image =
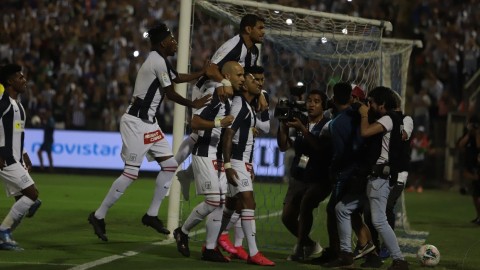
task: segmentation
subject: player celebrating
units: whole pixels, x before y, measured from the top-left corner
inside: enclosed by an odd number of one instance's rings
[[[227,189],[226,181],[222,183],[219,180],[219,171],[223,167],[221,163],[217,161],[217,149],[222,131],[222,127],[226,127],[232,124],[233,120],[233,115],[225,116],[226,111],[230,105],[228,101],[224,104],[220,102],[218,95],[213,86],[204,91],[204,95],[206,94],[213,93],[213,98],[211,103],[207,106],[196,111],[191,123],[193,129],[200,129],[198,140],[194,147],[192,159],[193,171],[194,171],[197,195],[205,195],[205,201],[199,204],[191,213],[182,227],[177,228],[174,232],[178,250],[186,257],[190,256],[188,244],[188,234],[192,228],[198,224],[209,214],[209,219],[206,224],[207,235],[206,242],[206,246],[202,254],[202,259],[217,262],[229,262],[216,250],[217,244],[217,238],[220,231],[223,208],[222,200],[224,202]],[[239,91],[245,80],[242,66],[237,62],[231,61],[222,66],[222,74],[232,85],[235,91]],[[206,83],[202,88],[208,87]]]
[[[226,42],[216,51],[211,60],[212,64],[206,69],[206,76],[203,77],[198,81],[194,90],[198,91],[204,84],[212,80],[218,93],[221,102],[224,103],[229,97],[233,96],[233,90],[230,82],[223,77],[220,71],[225,63],[231,61],[237,61],[242,67],[247,68],[256,65],[259,54],[258,48],[254,45],[257,43],[262,43],[265,30],[264,20],[256,15],[252,14],[248,14],[243,17],[240,23],[239,35],[235,36]],[[264,96],[262,94],[259,98],[259,103],[257,108],[263,111],[269,108]]]
[[[198,78],[204,74],[205,70],[192,74],[178,74],[173,68],[167,59],[168,56],[173,56],[177,50],[177,41],[164,23],[154,27],[147,32],[151,42],[152,50],[140,69],[136,81],[132,101],[126,112],[121,119],[120,128],[123,143],[121,156],[125,164],[124,172],[113,184],[110,190],[99,208],[96,212],[92,212],[88,218],[94,229],[95,234],[104,241],[108,241],[106,233],[104,219],[108,210],[123,194],[127,187],[137,179],[140,166],[145,156],[151,161],[157,161],[162,168],[157,177],[153,199],[149,209],[142,219],[142,223],[146,226],[150,226],[160,233],[167,234],[171,233],[164,226],[162,221],[157,218],[159,208],[169,188],[171,181],[178,166],[171,149],[155,118],[155,113],[165,94],[171,100],[182,105],[197,108],[201,108],[210,100],[211,96],[207,95],[202,98],[192,102],[182,97],[175,92],[172,82],[179,83],[189,82]]]
[[[262,92],[257,81],[252,74],[247,74],[244,85],[241,89],[241,93],[234,96],[231,108],[231,115],[235,117],[233,124],[225,130],[223,141],[223,153],[225,172],[229,184],[228,189],[228,196],[227,205],[235,207],[237,199],[240,199],[242,206],[241,215],[241,219],[243,231],[246,238],[249,251],[248,263],[266,266],[273,266],[275,263],[267,259],[258,251],[255,240],[255,222],[254,215],[255,203],[252,184],[254,177],[252,161],[253,155],[254,142],[252,129],[256,124],[256,117],[251,105],[252,100]],[[233,212],[226,207],[222,220],[222,228],[226,227]]]
[[[26,80],[22,72],[21,66],[14,64],[9,64],[1,68],[0,75],[0,82],[5,86],[5,91],[0,96],[0,111],[1,119],[3,124],[0,129],[0,136],[2,139],[2,143],[0,147],[0,177],[3,181],[9,197],[16,196],[16,201],[0,226],[0,249],[5,250],[24,250],[18,247],[18,243],[13,240],[11,233],[15,228],[17,228],[28,210],[34,205],[38,197],[38,191],[28,171],[23,166],[24,150],[23,152],[24,138],[24,130],[26,115],[22,105],[18,100],[18,95],[25,92],[26,88]]]
[[[237,211],[233,214],[232,214],[229,222],[227,226],[220,236],[218,242],[221,247],[226,251],[231,253],[231,258],[238,258],[244,260],[248,260],[248,255],[243,248],[243,242],[244,236],[240,218],[241,210],[241,204],[238,200]],[[265,109],[262,113],[256,114],[257,119],[256,122],[256,128],[264,133],[268,133],[270,130],[270,118],[269,111]],[[265,80],[264,73],[264,69],[260,66],[253,66],[245,69],[245,74],[252,74],[257,81],[259,85],[260,89],[263,89]],[[233,246],[230,241],[228,235],[229,231],[234,224],[235,226],[235,241]],[[261,90],[268,104],[269,98],[268,94],[265,90]],[[255,107],[255,103],[257,99],[255,98],[252,103],[253,107]]]

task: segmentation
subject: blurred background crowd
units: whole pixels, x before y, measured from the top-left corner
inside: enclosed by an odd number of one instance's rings
[[[29,117],[51,111],[58,129],[118,131],[120,118],[128,106],[133,91],[137,71],[150,52],[148,41],[143,35],[148,28],[158,22],[165,22],[177,37],[180,1],[166,0],[121,0],[117,1],[95,0],[2,0],[0,4],[0,65],[13,62],[22,65],[28,81],[27,93],[20,97]],[[478,70],[480,57],[480,0],[417,0],[413,1],[391,0],[301,0],[267,1],[294,7],[389,21],[394,25],[394,32],[385,34],[390,37],[421,39],[424,45],[423,49],[414,49],[410,62],[407,113],[413,116],[416,126],[423,126],[426,137],[436,147],[444,147],[446,116],[452,111],[474,112],[473,104],[463,92],[463,86]],[[315,69],[310,62],[302,61],[294,55],[280,51],[268,41],[264,47],[262,61],[266,70],[266,89],[271,95],[271,114],[277,99],[286,95],[284,77],[313,76]],[[217,41],[227,39],[235,34],[234,28],[197,11],[194,22],[191,65],[193,70],[199,70],[207,58],[211,57],[219,45]],[[170,133],[173,125],[173,103],[166,99],[159,109],[157,118],[164,132]],[[175,68],[176,56],[169,59]],[[289,79],[287,85],[297,82]],[[272,134],[277,130],[272,124]]]

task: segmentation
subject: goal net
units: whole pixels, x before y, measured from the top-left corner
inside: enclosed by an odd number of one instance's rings
[[[292,150],[282,153],[277,146],[276,137],[278,121],[272,117],[278,99],[289,98],[289,88],[302,82],[308,91],[316,89],[326,92],[330,98],[334,83],[343,81],[359,85],[367,92],[388,77],[382,78],[382,33],[385,28],[391,29],[391,23],[352,17],[249,1],[218,0],[212,1],[196,0],[191,30],[191,71],[200,70],[204,58],[210,58],[223,43],[237,34],[241,18],[247,14],[256,14],[265,19],[266,33],[264,42],[261,46],[261,54],[259,63],[265,70],[265,89],[270,96],[271,131],[267,134],[261,134],[256,140],[254,155],[254,167],[256,174],[254,189],[256,205],[256,232],[258,246],[262,248],[292,249],[297,241],[282,223],[282,213],[283,203],[290,179],[289,169],[293,156]],[[322,243],[328,243],[326,229],[326,216],[325,209],[327,198],[314,213],[315,220],[311,238]],[[182,202],[180,221],[182,224],[194,207],[204,199],[201,195]],[[205,241],[204,229],[200,226],[190,233],[192,240]],[[391,75],[387,79],[395,84],[398,77]],[[406,73],[399,85],[406,85]],[[408,65],[408,57],[401,61]]]

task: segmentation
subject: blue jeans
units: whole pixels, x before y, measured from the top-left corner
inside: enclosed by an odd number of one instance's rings
[[[357,209],[361,207],[366,203],[367,199],[366,194],[358,195],[347,194],[336,204],[335,211],[337,219],[337,224],[338,232],[340,240],[340,250],[346,252],[352,252],[351,241],[352,230],[351,217],[352,213]]]
[[[402,260],[404,259],[401,252],[396,236],[393,230],[388,223],[386,212],[386,210],[388,199],[391,189],[389,185],[389,181],[384,179],[378,178],[370,178],[367,185],[367,195],[371,211],[372,219],[372,223],[375,228],[379,234],[382,238],[385,245],[389,251],[393,260]]]

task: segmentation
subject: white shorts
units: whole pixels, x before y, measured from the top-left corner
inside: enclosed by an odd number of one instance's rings
[[[226,183],[222,183],[220,180],[217,160],[209,157],[204,157],[192,155],[192,163],[196,188],[196,195],[221,194],[225,194],[227,190]],[[220,163],[221,167],[224,173],[223,163]]]
[[[407,181],[408,176],[408,172],[404,171],[406,172],[402,172],[398,174],[398,177],[397,182],[400,182],[404,184],[405,185]]]
[[[21,191],[25,189],[34,184],[33,180],[26,169],[18,162],[3,168],[0,172],[0,177],[5,185],[6,191],[8,197],[12,197],[22,195]]]
[[[120,131],[123,143],[121,154],[122,159],[127,165],[140,166],[146,155],[149,162],[155,161],[156,157],[174,156],[171,147],[157,123],[150,124],[144,122],[139,118],[128,114],[124,114],[121,119],[120,127]]]
[[[251,176],[251,170],[253,169],[253,165],[250,163],[245,163],[247,162],[232,159],[231,162],[232,169],[236,171],[239,178],[240,179],[236,179],[237,185],[239,186],[235,187],[229,183],[228,188],[228,197],[235,197],[238,193],[242,192],[253,191],[253,188]]]

